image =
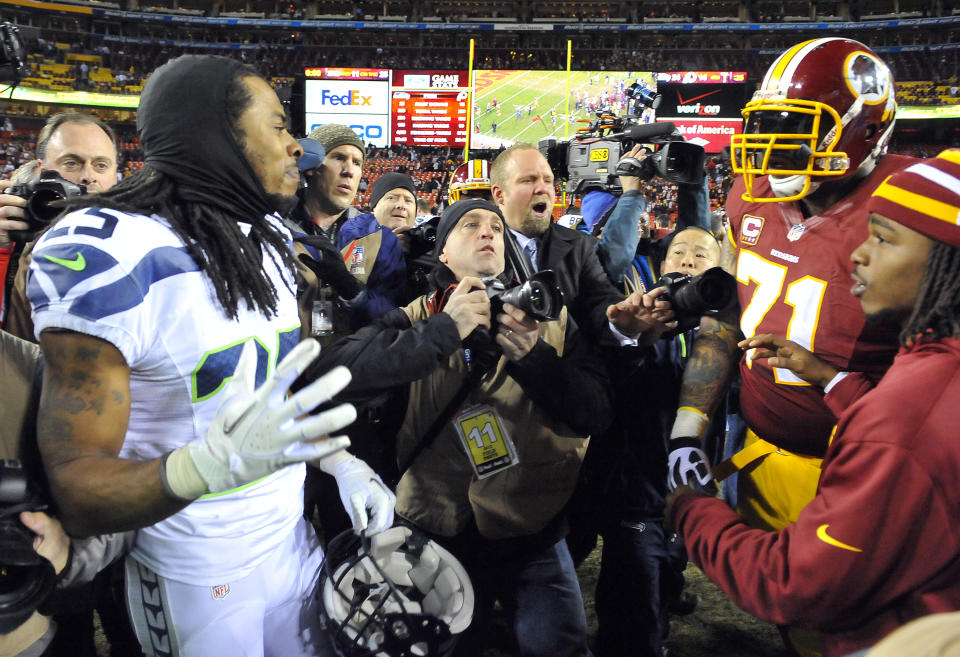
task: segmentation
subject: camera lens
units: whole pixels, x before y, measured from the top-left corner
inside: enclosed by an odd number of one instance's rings
[[[65,198],[62,194],[55,190],[42,188],[36,190],[28,202],[27,210],[37,219],[45,223],[49,223],[61,213],[62,209],[50,207],[50,203]]]
[[[539,315],[545,314],[548,309],[547,307],[546,296],[542,287],[538,281],[531,281],[529,293],[527,300],[530,308],[533,312]]]

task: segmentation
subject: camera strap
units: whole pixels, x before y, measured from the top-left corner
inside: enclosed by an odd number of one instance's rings
[[[415,447],[412,453],[399,468],[399,478],[410,468],[421,453],[431,445],[443,428],[451,419],[467,398],[472,390],[477,386],[485,373],[483,368],[473,368],[469,372],[461,387],[440,413],[436,417]]]

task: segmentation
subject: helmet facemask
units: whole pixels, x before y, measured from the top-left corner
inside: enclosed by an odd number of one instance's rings
[[[345,532],[330,542],[320,584],[323,619],[339,654],[348,657],[439,657],[452,653],[459,635],[470,625],[474,604],[474,594],[467,572],[449,552],[421,533],[408,527],[398,526],[367,539]]]

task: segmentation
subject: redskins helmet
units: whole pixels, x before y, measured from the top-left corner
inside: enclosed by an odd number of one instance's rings
[[[745,120],[744,133],[731,137],[731,156],[733,172],[743,175],[745,187],[744,200],[754,202],[780,202],[800,199],[816,190],[822,182],[866,175],[872,170],[892,136],[896,108],[893,78],[886,64],[863,43],[843,38],[821,38],[800,43],[780,55],[767,72],[759,88],[741,112]],[[756,176],[767,175],[774,197],[755,196]]]
[[[492,200],[492,188],[489,171],[489,162],[485,160],[474,159],[465,162],[457,167],[450,178],[449,191],[449,200],[451,204],[464,198],[475,197]]]
[[[322,619],[339,655],[346,657],[442,657],[452,652],[461,633],[471,624],[474,607],[474,594],[471,582],[464,568],[452,554],[417,530],[404,526],[396,526],[369,538],[356,536],[351,530],[339,534],[328,545],[319,587]]]

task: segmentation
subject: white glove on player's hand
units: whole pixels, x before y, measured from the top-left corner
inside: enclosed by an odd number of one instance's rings
[[[392,491],[383,483],[381,479],[364,461],[343,450],[313,463],[321,470],[335,477],[342,503],[352,522],[354,531],[358,536],[362,533],[371,536],[387,529],[393,525],[396,498]]]
[[[353,405],[343,404],[317,415],[297,418],[330,399],[349,383],[351,376],[346,368],[339,366],[288,398],[287,393],[289,386],[319,354],[320,346],[315,340],[306,340],[295,346],[277,367],[275,373],[255,391],[256,349],[251,339],[245,344],[233,377],[224,391],[224,400],[205,435],[172,452],[165,463],[168,488],[179,497],[192,500],[204,493],[225,491],[264,477],[290,464],[325,457],[350,445],[348,437],[337,437],[316,441],[312,440],[349,425],[357,417]]]
[[[669,493],[682,485],[686,485],[703,494],[716,495],[716,487],[708,458],[700,447],[700,441],[693,438],[677,438],[671,440],[669,444],[667,485]]]

